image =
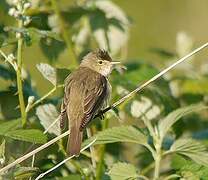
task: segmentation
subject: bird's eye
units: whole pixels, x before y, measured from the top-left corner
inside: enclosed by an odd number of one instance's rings
[[[100,61],[97,62],[99,63],[100,65],[104,62],[100,60]]]

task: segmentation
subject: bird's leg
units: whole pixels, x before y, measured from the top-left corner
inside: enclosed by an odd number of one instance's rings
[[[104,120],[105,116],[104,117],[104,112],[101,110],[100,110],[97,115],[97,117],[98,117],[102,120]]]

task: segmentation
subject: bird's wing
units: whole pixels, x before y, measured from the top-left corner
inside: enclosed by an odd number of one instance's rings
[[[66,122],[65,122],[67,118],[66,108],[69,101],[69,97],[71,85],[71,83],[73,79],[73,74],[69,74],[65,80],[64,85],[65,86],[64,91],[64,97],[62,101],[61,108],[60,121],[60,125],[61,129],[64,129]]]
[[[102,107],[106,97],[107,93],[107,81],[105,77],[97,73],[94,73],[96,74],[87,81],[91,81],[91,82],[86,84],[84,96],[84,102],[83,106],[84,110],[84,116],[81,122],[80,128],[81,130],[86,127],[86,126],[89,122]]]

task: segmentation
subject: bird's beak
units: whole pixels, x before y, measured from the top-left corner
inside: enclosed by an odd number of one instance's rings
[[[111,64],[114,65],[120,64],[122,62],[116,61],[112,61]]]

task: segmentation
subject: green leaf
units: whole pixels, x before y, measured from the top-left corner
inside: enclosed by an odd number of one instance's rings
[[[172,159],[171,165],[175,170],[180,171],[184,178],[188,173],[188,171],[190,175],[191,173],[191,177],[200,178],[202,179],[200,180],[207,180],[208,174],[208,167],[203,166],[198,164],[179,155],[174,155]]]
[[[132,126],[119,126],[121,127],[117,127],[109,128],[105,130],[100,132],[91,138],[90,138],[83,143],[83,147],[96,138],[96,142],[92,145],[100,144],[103,144],[119,142],[128,142],[133,143],[140,144],[145,146],[147,143],[147,136],[146,136],[140,131],[134,127]]]
[[[113,166],[108,173],[112,179],[113,180],[125,180],[130,179],[128,180],[132,179],[130,180],[136,179],[138,178],[138,174],[136,168],[131,164],[119,162],[113,165]]]
[[[21,125],[21,123],[20,119],[16,119],[18,120],[10,120],[6,122],[1,123],[0,126],[0,135],[5,135],[5,133],[6,133],[14,129],[15,129]]]
[[[43,126],[45,129],[49,129],[48,128],[59,116],[59,114],[56,108],[53,104],[43,104],[45,105],[38,106],[36,110],[36,114],[40,120],[40,122]],[[48,131],[50,133],[52,133],[58,136],[59,135],[61,134],[60,123],[58,120]]]
[[[37,64],[36,66],[39,71],[40,71],[44,78],[51,82],[55,87],[56,83],[56,69],[49,65],[50,64],[44,63],[39,63],[41,64]]]
[[[20,130],[16,130],[10,131],[4,134],[4,136],[9,137],[13,139],[29,142],[35,143],[39,143],[42,144],[47,142],[47,139],[46,135],[42,134],[44,133],[39,130],[35,129],[24,129],[26,130],[18,129]]]
[[[182,117],[190,113],[204,109],[207,109],[208,107],[202,104],[194,104],[189,106],[181,108],[180,108],[170,113],[163,119],[159,122],[158,129],[160,130],[158,130],[160,134],[160,137],[163,138],[174,123],[176,122]]]
[[[17,168],[17,169],[14,173],[15,180],[16,179],[23,179],[28,178],[32,176],[39,171],[39,168],[35,167],[21,167]]]
[[[177,139],[172,145],[169,151],[172,152],[178,153],[184,155],[188,157],[197,163],[206,166],[208,166],[208,151],[207,151],[205,146],[201,143],[195,140],[191,139]]]

